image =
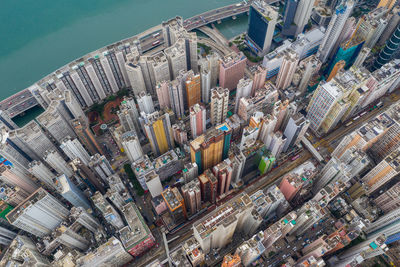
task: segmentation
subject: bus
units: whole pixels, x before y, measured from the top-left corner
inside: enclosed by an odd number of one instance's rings
[[[155,38],[157,37],[160,36],[160,33],[158,32],[152,35],[154,39]]]
[[[379,108],[383,106],[383,102],[381,101],[379,102],[378,102],[376,106]]]
[[[353,118],[353,121],[355,121],[359,119],[360,117],[361,116],[357,116]]]
[[[359,115],[360,117],[366,114],[368,112],[366,111],[363,112]]]
[[[161,42],[158,40],[154,42],[153,41],[152,46],[155,46],[159,44]]]
[[[291,158],[291,161],[294,161],[300,157],[300,154],[297,155]]]
[[[351,126],[350,125],[354,122],[352,121],[351,121],[347,123],[346,122],[345,127]]]

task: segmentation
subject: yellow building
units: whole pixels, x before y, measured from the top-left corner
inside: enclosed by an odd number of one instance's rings
[[[169,150],[174,148],[174,142],[170,120],[169,112],[162,114],[157,111],[150,114],[146,114],[146,117],[144,119],[144,126],[146,135],[149,140],[153,153],[157,156],[165,153]]]
[[[187,108],[189,108],[195,104],[201,102],[201,84],[200,75],[199,74],[188,77],[186,81],[186,88],[187,104]]]
[[[199,167],[199,172],[201,173],[205,170],[214,166],[220,162],[224,159],[227,158],[229,149],[232,131],[227,122],[217,126],[210,129],[204,134],[200,136],[193,140],[190,144],[191,154],[191,158],[192,162],[196,162]]]
[[[396,4],[397,0],[381,0],[378,5],[377,8],[382,7],[387,7],[389,11],[390,10],[391,10],[395,4]]]

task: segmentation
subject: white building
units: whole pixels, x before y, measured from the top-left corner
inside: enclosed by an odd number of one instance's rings
[[[70,212],[54,197],[47,192],[42,188],[40,188],[13,210],[7,214],[6,218],[10,224],[34,235],[40,237],[50,234],[55,228],[59,226],[62,221],[66,219]]]
[[[48,164],[59,174],[64,174],[70,177],[74,174],[71,168],[68,164],[56,150],[47,150],[43,158],[44,161]]]
[[[88,153],[79,141],[80,140],[76,139],[67,138],[62,141],[60,147],[63,151],[70,159],[71,160],[78,158],[86,165],[88,165],[90,160],[90,156]]]
[[[128,158],[132,163],[139,159],[143,157],[144,154],[137,136],[130,136],[122,138],[121,142],[123,149],[124,147],[124,152],[125,152]]]

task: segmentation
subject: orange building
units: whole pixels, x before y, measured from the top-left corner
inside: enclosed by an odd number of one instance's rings
[[[83,120],[78,119],[74,119],[71,123],[74,130],[77,135],[79,140],[89,152],[93,155],[97,153],[102,154],[104,154],[102,150],[91,131]]]
[[[236,254],[234,255],[228,254],[224,257],[221,267],[233,267],[242,266],[241,263],[241,258]]]
[[[195,75],[192,75],[186,78],[186,87],[187,105],[187,109],[188,109],[195,104],[200,103],[201,101],[201,84],[200,75],[199,74]]]
[[[175,224],[179,224],[183,222],[187,219],[187,214],[185,205],[184,200],[178,189],[175,187],[173,188],[168,188],[161,193],[162,196],[168,208],[170,214],[175,223]]]
[[[215,203],[217,195],[218,181],[214,174],[212,173],[210,169],[208,169],[204,171],[204,173],[198,176],[200,183],[201,198],[203,202],[206,202]]]
[[[332,80],[337,74],[337,73],[345,67],[346,63],[346,61],[342,60],[341,60],[337,62],[330,73],[327,80],[326,81],[328,82]]]
[[[200,136],[195,139],[190,143],[191,155],[191,159],[194,164],[195,161],[199,168],[199,173],[207,169],[211,168],[220,162],[224,159],[227,158],[231,140],[232,130],[226,122],[209,130],[204,134]]]

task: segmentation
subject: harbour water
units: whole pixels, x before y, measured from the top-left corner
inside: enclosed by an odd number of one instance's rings
[[[134,35],[177,15],[187,18],[212,9],[238,2],[238,0],[145,0],[70,0],[66,1],[40,0],[36,1],[24,0],[2,0],[0,31],[1,40],[0,45],[0,99],[3,99],[29,86],[54,70],[83,55],[106,45]],[[216,27],[229,39],[247,29],[247,16],[239,16],[236,20],[228,19]]]

